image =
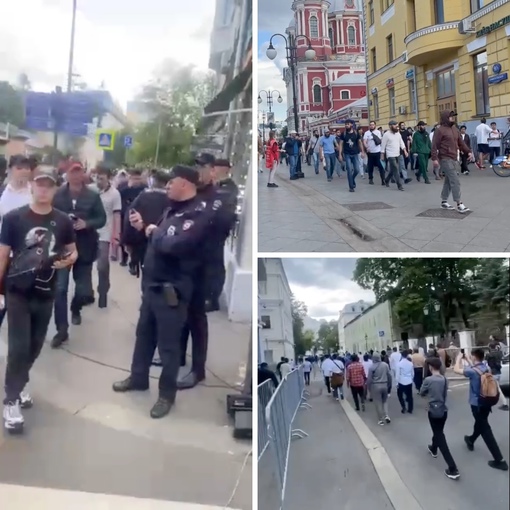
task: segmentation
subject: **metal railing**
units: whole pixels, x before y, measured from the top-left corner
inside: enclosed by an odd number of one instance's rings
[[[269,444],[268,428],[266,421],[266,408],[275,390],[273,382],[270,380],[266,380],[265,382],[259,385],[257,390],[258,396],[258,459],[260,459],[266,450]]]
[[[280,510],[284,509],[285,493],[288,470],[291,441],[295,438],[304,438],[309,435],[301,429],[294,428],[294,422],[299,409],[311,407],[307,402],[303,370],[301,368],[293,371],[283,378],[264,409],[259,408],[259,428],[261,424],[260,414],[264,413],[268,445],[268,451],[271,456],[271,463],[275,467],[280,495]],[[261,436],[259,431],[259,442]],[[263,454],[267,446],[262,451]],[[259,443],[259,452],[261,447]]]

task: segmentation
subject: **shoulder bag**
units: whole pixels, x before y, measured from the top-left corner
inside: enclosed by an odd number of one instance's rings
[[[342,372],[340,373],[333,373],[331,377],[331,387],[334,388],[342,387],[344,383],[344,373]],[[341,367],[334,361],[333,362],[341,371]]]

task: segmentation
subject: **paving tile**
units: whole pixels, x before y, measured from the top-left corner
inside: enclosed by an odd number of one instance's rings
[[[439,242],[443,242],[453,244],[463,244],[465,245],[472,241],[480,232],[480,228],[475,229],[464,229],[460,230],[450,229],[444,232],[435,238],[434,241]]]
[[[305,239],[313,241],[334,242],[343,242],[340,236],[333,230],[328,228],[327,230],[317,230],[308,234]]]
[[[303,240],[299,241],[294,241],[294,243],[288,243],[283,246],[276,251],[280,252],[306,253],[307,253],[316,251],[326,244],[326,242],[320,241]]]
[[[403,242],[410,247],[415,249],[416,250],[421,250],[425,245],[429,243],[429,241],[427,240],[420,240],[406,239],[402,239],[402,243]]]
[[[318,249],[314,250],[315,252],[330,253],[350,252],[354,252],[355,250],[347,244],[343,242],[331,242],[333,243],[328,243],[322,246]]]
[[[441,242],[437,242],[433,241],[424,246],[422,249],[423,252],[435,252],[439,253],[448,252],[460,252],[465,245],[459,244],[453,244]]]

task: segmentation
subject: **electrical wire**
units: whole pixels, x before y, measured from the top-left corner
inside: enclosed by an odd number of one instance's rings
[[[229,506],[233,501],[237,493],[242,477],[244,470],[247,466],[248,460],[252,455],[252,449],[250,449],[250,450],[246,455],[244,459],[238,476],[235,483],[233,490],[229,499],[225,505],[223,509],[224,510],[229,510]]]

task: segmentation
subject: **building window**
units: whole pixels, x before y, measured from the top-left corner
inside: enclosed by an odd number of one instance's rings
[[[390,116],[395,116],[396,114],[395,92],[395,88],[393,88],[388,89],[389,104]]]
[[[486,0],[471,0],[471,13],[473,13],[477,11],[483,7],[486,2],[484,1]]]
[[[443,0],[434,0],[435,16],[435,23],[437,24],[441,24],[445,23],[445,19],[444,6]]]
[[[310,38],[318,39],[319,37],[318,19],[315,15],[311,15],[309,19]]]
[[[259,281],[258,284],[258,293],[261,295],[266,295],[267,293],[267,281]]]
[[[260,321],[262,325],[262,329],[271,329],[271,320],[270,316],[266,315],[262,315]]]
[[[387,49],[388,63],[392,62],[394,58],[393,38],[392,35],[390,35],[386,38],[387,44]]]
[[[381,12],[383,12],[390,8],[394,3],[394,0],[381,0]]]
[[[452,68],[445,71],[441,72],[436,75],[437,91],[437,97],[441,98],[454,96],[456,94],[455,87],[455,76],[454,69]]]
[[[352,312],[353,312],[357,311],[355,309],[355,307],[351,307]]]
[[[377,58],[376,49],[375,47],[370,50],[371,55],[372,73],[376,72],[377,70]]]
[[[377,120],[379,117],[379,103],[378,96],[379,95],[375,94],[371,97],[373,97],[372,101],[374,109],[374,120]]]
[[[416,100],[416,83],[414,79],[410,79],[412,80],[409,80],[409,93],[411,109],[411,113],[416,113],[417,109]]]
[[[313,87],[313,103],[317,104],[318,103],[322,103],[322,92],[321,87],[319,84],[315,84]]]
[[[476,115],[483,115],[490,114],[489,96],[488,75],[487,56],[487,52],[485,51],[473,57],[474,63],[474,86],[476,102]]]
[[[349,100],[350,98],[350,91],[346,90],[342,91],[341,92],[341,99],[344,100]]]
[[[347,30],[348,38],[348,46],[356,46],[356,32],[355,27],[351,26],[349,26]]]
[[[373,0],[370,0],[368,4],[369,16],[370,26],[374,24],[375,22],[374,2]]]
[[[334,31],[332,27],[329,28],[329,34],[330,44],[333,48],[334,44]]]

